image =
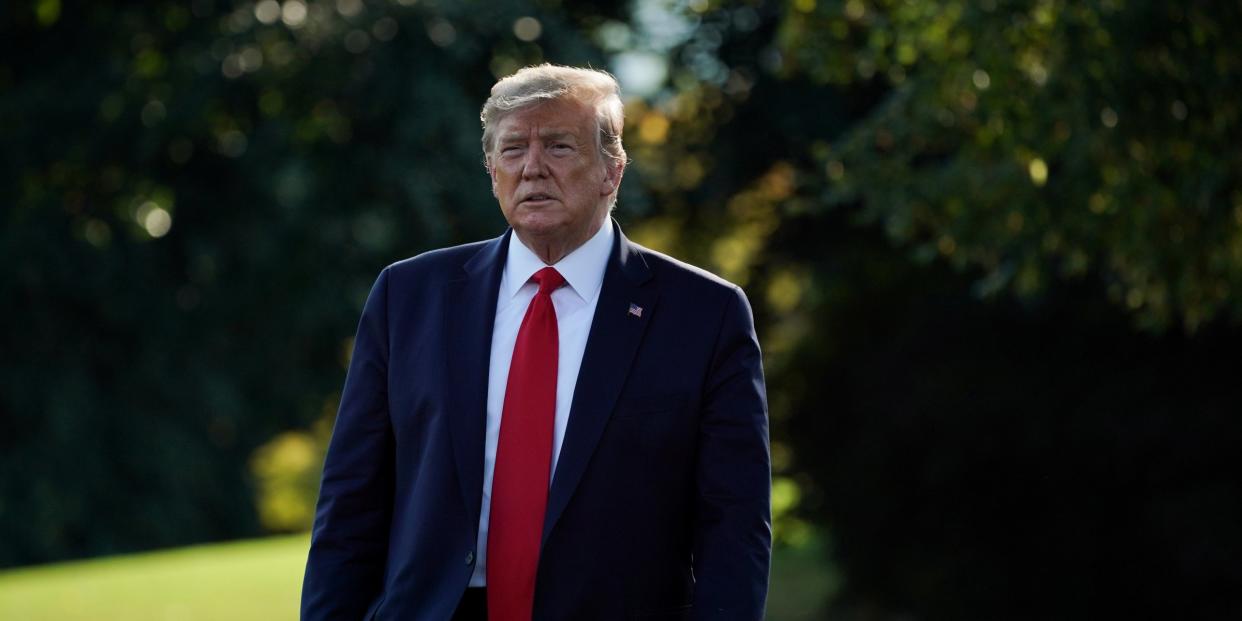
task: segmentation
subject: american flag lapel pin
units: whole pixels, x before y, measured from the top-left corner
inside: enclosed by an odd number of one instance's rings
[[[636,304],[632,303],[629,306],[628,314],[637,317],[641,318],[642,316],[643,308]]]

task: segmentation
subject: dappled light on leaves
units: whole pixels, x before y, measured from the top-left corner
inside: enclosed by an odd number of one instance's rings
[[[888,92],[886,104],[838,141],[828,168],[827,202],[837,205],[860,201],[868,221],[884,223],[896,241],[917,247],[936,239],[942,255],[962,256],[959,267],[985,270],[984,280],[1022,294],[1036,294],[1054,280],[1091,272],[1127,291],[1151,291],[1153,295],[1115,295],[1116,301],[1132,311],[1139,325],[1158,331],[1175,324],[1192,331],[1210,316],[1242,317],[1242,308],[1227,295],[1242,286],[1242,268],[1228,248],[1238,233],[1227,208],[1238,190],[1236,144],[1242,124],[1236,99],[1221,90],[1242,71],[1242,57],[1220,24],[1238,22],[1238,7],[1163,6],[1144,8],[1108,2],[1087,4],[1045,0],[1025,5],[880,1],[868,4],[854,0],[799,3],[781,20],[781,49],[791,61],[785,72],[832,84],[859,87],[881,77]],[[1005,172],[997,163],[1017,155],[1024,173]],[[951,235],[960,252],[945,253],[944,235]],[[1036,241],[1049,233],[1062,241],[1054,247]],[[1028,226],[1011,226],[1015,208]],[[953,215],[949,207],[960,200],[968,209]],[[850,170],[847,184],[834,170]]]
[[[259,487],[258,516],[267,529],[277,532],[299,532],[309,528],[314,515],[314,497],[305,493],[305,481],[317,478],[322,462],[322,450],[309,434],[301,432],[287,432],[277,436],[257,450],[252,460],[252,470]]]

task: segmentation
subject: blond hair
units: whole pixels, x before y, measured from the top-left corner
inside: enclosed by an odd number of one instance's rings
[[[480,116],[483,127],[482,145],[485,157],[489,162],[495,142],[494,127],[508,112],[556,99],[567,99],[595,107],[598,130],[598,143],[601,155],[618,163],[625,164],[627,156],[622,143],[624,111],[619,84],[611,74],[600,70],[545,64],[526,67],[500,80],[492,87],[490,96],[483,106]]]

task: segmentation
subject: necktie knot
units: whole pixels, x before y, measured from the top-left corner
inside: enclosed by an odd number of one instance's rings
[[[545,267],[536,272],[531,278],[534,281],[539,285],[539,294],[550,294],[557,289],[565,284],[565,279],[554,267]]]

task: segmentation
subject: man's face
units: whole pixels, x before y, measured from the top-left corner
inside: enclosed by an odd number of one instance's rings
[[[572,251],[597,232],[608,209],[609,198],[620,179],[622,167],[599,153],[595,112],[592,107],[572,100],[553,100],[514,111],[501,119],[495,130],[495,144],[489,157],[492,186],[506,220],[523,241],[539,254],[539,247],[558,248],[561,255]]]

